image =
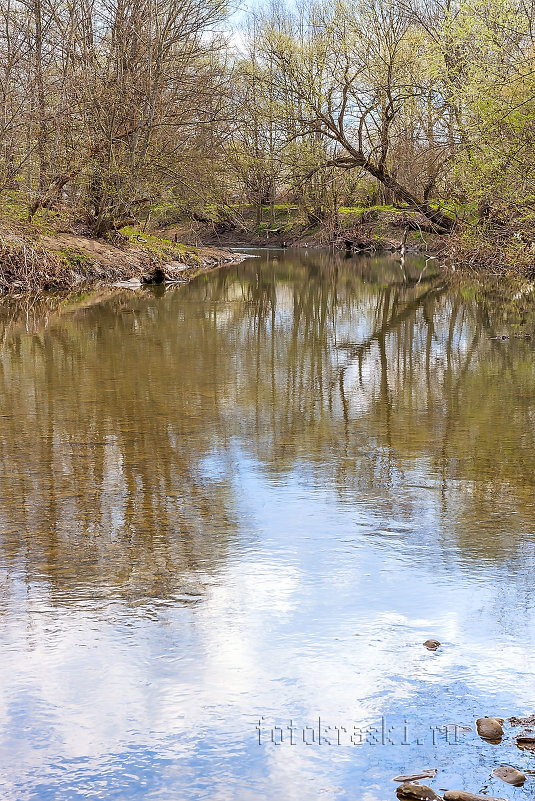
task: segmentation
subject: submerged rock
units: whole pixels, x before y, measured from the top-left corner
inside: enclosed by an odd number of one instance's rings
[[[516,739],[517,746],[522,749],[535,750],[535,734],[526,732],[524,732],[517,736]]]
[[[492,797],[485,795],[472,794],[472,793],[455,790],[449,790],[444,793],[444,801],[506,801],[505,799]]]
[[[525,782],[527,777],[522,772],[511,766],[501,766],[494,769],[493,774],[505,782],[514,786],[522,786]]]
[[[407,775],[401,775],[394,778],[393,781],[396,782],[408,783],[416,781],[420,779],[427,778],[434,778],[437,774],[437,769],[428,769],[422,771],[418,773]]]
[[[441,796],[437,795],[433,789],[428,786],[410,783],[404,783],[399,786],[396,792],[398,799],[402,800],[406,799],[416,801],[442,801]]]
[[[478,735],[483,739],[493,742],[499,742],[503,736],[503,725],[504,720],[502,718],[486,717],[476,719],[476,726]]]
[[[511,726],[535,726],[535,714],[530,716],[518,717],[514,716],[508,719]]]
[[[435,651],[439,647],[441,643],[438,640],[434,639],[427,639],[423,644],[428,650]]]

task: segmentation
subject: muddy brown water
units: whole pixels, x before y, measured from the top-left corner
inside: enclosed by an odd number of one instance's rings
[[[354,799],[384,801],[395,798],[394,776],[438,768],[431,787],[460,789],[513,799],[533,798],[533,777],[521,788],[508,787],[491,774],[498,764],[533,769],[533,754],[516,749],[508,726],[500,746],[479,739],[474,720],[485,715],[507,717],[535,712],[534,603],[535,341],[513,335],[535,334],[529,315],[464,285],[453,287],[419,260],[410,261],[403,276],[394,257],[346,259],[317,252],[272,251],[172,290],[115,291],[82,298],[17,298],[0,308],[0,797],[6,801],[138,800]],[[421,644],[430,637],[442,643],[434,653]]]

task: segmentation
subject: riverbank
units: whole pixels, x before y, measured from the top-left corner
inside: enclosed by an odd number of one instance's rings
[[[303,215],[296,206],[281,204],[275,206],[269,220],[258,224],[251,214],[251,209],[241,209],[240,213],[219,212],[219,216],[183,221],[166,228],[166,236],[188,243],[223,247],[234,246],[263,247],[267,246],[310,247],[337,247],[369,252],[396,251],[404,244],[406,252],[424,252],[437,237],[425,216],[409,208],[399,209],[392,206],[356,207],[339,209],[336,219],[326,217],[321,219]]]
[[[0,219],[0,294],[47,290],[76,290],[84,286],[120,285],[130,287],[148,283],[185,283],[199,274],[223,265],[241,262],[247,256],[229,250],[232,246],[262,247],[333,248],[346,252],[376,254],[386,252],[432,257],[449,271],[486,277],[493,276],[532,277],[535,272],[535,242],[531,242],[529,231],[507,231],[488,222],[479,226],[461,219],[455,231],[447,235],[436,233],[425,216],[411,209],[388,206],[340,208],[336,219],[303,219],[296,207],[285,205],[276,206],[268,221],[258,225],[247,213],[217,214],[212,218],[191,219],[164,226],[164,220],[155,221],[149,230],[146,223],[123,227],[105,238],[93,238],[87,229],[73,221],[72,215],[60,210],[41,210],[30,223],[23,217],[20,205],[3,207]]]
[[[126,227],[114,233],[111,239],[95,238],[61,224],[52,213],[42,215],[31,223],[7,218],[0,222],[0,294],[47,290],[74,290],[86,285],[94,286],[116,284],[132,286],[148,283],[185,283],[199,274],[223,265],[242,261],[246,257],[226,249],[210,246],[195,247],[169,239],[157,232],[147,233],[136,227]]]
[[[167,228],[167,237],[178,237],[182,242],[225,247],[233,245],[250,246],[332,247],[342,250],[373,253],[402,251],[406,254],[422,254],[436,257],[446,266],[472,274],[512,275],[532,277],[535,273],[535,233],[524,220],[479,219],[476,212],[464,209],[448,210],[458,221],[451,233],[438,233],[424,215],[408,207],[383,206],[339,208],[336,215],[321,219],[305,218],[296,206],[281,204],[266,213],[270,220],[258,224],[252,215],[252,209],[248,208],[230,213],[220,212],[212,217],[183,221]]]

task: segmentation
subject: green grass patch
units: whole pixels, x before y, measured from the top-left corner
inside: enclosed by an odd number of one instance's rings
[[[179,243],[176,243],[169,239],[150,234],[145,232],[141,232],[139,228],[132,226],[126,226],[119,230],[131,243],[148,252],[160,261],[174,261],[182,263],[187,260],[190,263],[202,265],[202,260],[196,248]]]
[[[92,261],[91,257],[86,253],[76,248],[63,248],[61,249],[51,249],[49,252],[57,257],[66,268],[75,268],[79,270],[86,271],[88,266]]]

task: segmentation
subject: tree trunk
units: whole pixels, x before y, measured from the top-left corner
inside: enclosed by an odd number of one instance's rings
[[[43,63],[42,46],[43,42],[42,25],[42,15],[41,0],[35,0],[34,5],[35,29],[35,73],[37,93],[37,145],[39,176],[39,190],[42,192],[47,184],[48,171],[48,160],[46,150],[46,108],[45,93],[43,71]]]

